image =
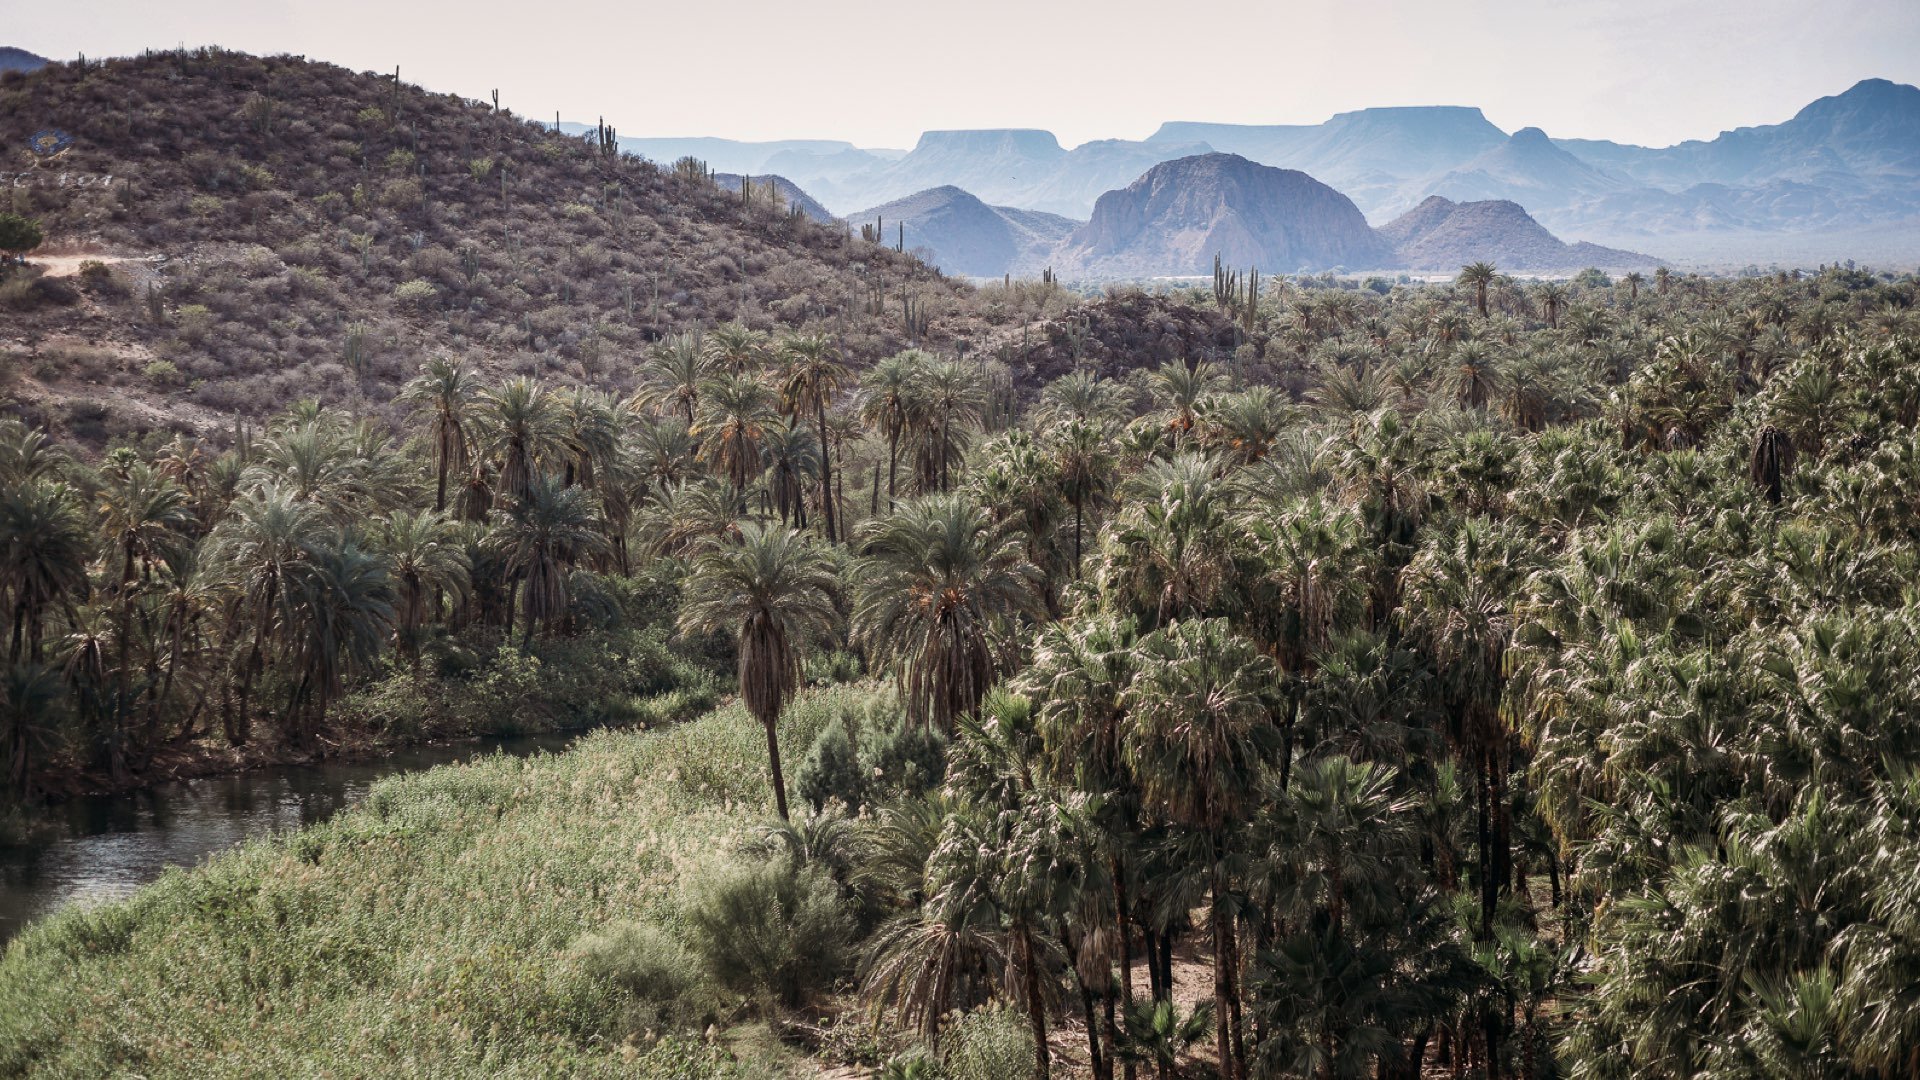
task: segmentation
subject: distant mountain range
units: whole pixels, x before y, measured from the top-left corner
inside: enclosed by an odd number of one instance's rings
[[[1650,247],[1681,258],[1710,250],[1737,258],[1790,257],[1796,240],[1865,233],[1912,238],[1910,258],[1920,257],[1920,88],[1873,78],[1810,105],[1783,123],[1727,131],[1714,138],[1654,149],[1598,140],[1556,139],[1532,126],[1509,134],[1471,107],[1373,108],[1344,113],[1315,125],[1247,125],[1169,121],[1144,140],[1103,140],[1065,149],[1050,132],[1025,129],[927,132],[909,151],[866,149],[828,140],[746,143],[717,139],[622,139],[625,148],[662,162],[690,153],[724,171],[779,173],[841,215],[941,187],[959,187],[990,205],[1089,219],[1103,193],[1124,187],[1159,163],[1218,151],[1305,174],[1347,196],[1372,223],[1384,225],[1436,194],[1455,202],[1515,202],[1546,228],[1592,241]]]
[[[1209,153],[1156,164],[1128,186],[1103,193],[1086,223],[1038,211],[991,205],[951,184],[925,191],[853,214],[849,223],[878,224],[888,243],[901,243],[950,273],[977,277],[1028,276],[1048,266],[1071,281],[1207,275],[1216,255],[1234,267],[1257,267],[1270,273],[1395,269],[1451,273],[1468,263],[1486,260],[1507,270],[1526,273],[1569,273],[1591,265],[1612,269],[1651,268],[1658,259],[1586,243],[1564,244],[1510,200],[1454,202],[1436,195],[1382,229],[1372,229],[1351,198],[1304,173],[1262,165],[1237,155]]]
[[[15,71],[33,71],[45,66],[49,61],[45,58],[19,48],[0,46],[0,72]]]

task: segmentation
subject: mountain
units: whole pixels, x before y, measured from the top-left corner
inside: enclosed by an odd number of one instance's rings
[[[741,191],[743,179],[750,179],[757,191],[770,183],[787,207],[796,207],[808,218],[824,224],[836,223],[838,219],[809,194],[791,181],[776,174],[767,174],[744,177],[740,174],[719,173],[714,176],[714,181],[721,189],[736,193]]]
[[[878,277],[937,306],[931,337],[941,346],[969,319],[968,290],[914,258],[738,195],[632,158],[604,156],[593,143],[476,102],[301,58],[194,49],[8,74],[0,98],[0,145],[13,146],[49,126],[73,136],[62,170],[115,182],[27,195],[51,247],[103,263],[82,273],[70,256],[10,276],[0,332],[0,410],[93,445],[164,429],[230,430],[235,417],[261,417],[305,397],[373,419],[400,420],[393,395],[427,357],[458,356],[490,377],[529,372],[625,394],[634,382],[634,360],[665,335],[737,319],[764,331],[828,330],[854,365],[906,347],[896,312],[872,312],[862,300]],[[139,109],[102,109],[100,102],[140,102]]]
[[[46,66],[50,61],[33,53],[14,47],[0,47],[0,72],[30,72]]]
[[[853,153],[865,164],[881,162],[878,157],[859,150],[848,142],[833,140],[788,140],[749,142],[719,138],[622,138],[618,140],[621,150],[664,165],[691,156],[704,162],[715,171],[748,174],[779,171],[771,162],[791,160],[790,154],[829,159],[836,155]],[[562,124],[562,131],[582,133],[590,129],[585,125]]]
[[[843,177],[833,187],[840,204],[868,206],[939,187],[957,186],[989,203],[1007,202],[1027,207],[1037,206],[1029,192],[1045,184],[1068,155],[1051,133],[1032,129],[926,131],[912,150],[897,160],[860,174]]]
[[[1023,275],[1037,272],[1046,262],[1053,249],[1080,224],[1073,220],[1044,212],[991,206],[960,188],[944,185],[850,215],[849,222],[880,223],[884,241],[893,242],[897,226],[904,226],[904,245],[949,273],[979,277],[998,277],[1009,272]]]
[[[1585,199],[1602,198],[1639,186],[1599,169],[1553,143],[1541,129],[1529,127],[1516,132],[1505,141],[1426,185],[1428,192],[1458,201],[1509,200],[1528,206],[1567,206]]]
[[[1055,255],[1064,272],[1084,278],[1207,274],[1216,254],[1232,265],[1252,265],[1278,274],[1343,266],[1357,268],[1387,265],[1392,256],[1389,246],[1377,238],[1352,200],[1304,173],[1261,165],[1236,155],[1216,153],[1179,159],[1157,165],[1127,187],[1100,196],[1089,222],[1074,232]]]
[[[1649,256],[1582,243],[1569,245],[1558,239],[1514,202],[1503,200],[1457,202],[1435,195],[1377,231],[1380,238],[1395,248],[1397,265],[1416,270],[1452,272],[1472,262],[1490,262],[1504,271],[1531,272],[1569,272],[1593,266],[1609,269],[1650,268],[1660,261]]]

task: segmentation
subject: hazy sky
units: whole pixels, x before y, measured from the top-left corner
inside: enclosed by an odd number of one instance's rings
[[[1920,84],[1920,0],[1376,0],[1194,4],[1124,0],[964,0],[935,4],[898,0],[640,0],[636,3],[364,0],[0,0],[0,41],[61,59],[210,43],[259,53],[296,53],[361,69],[401,70],[404,80],[481,99],[497,86],[504,104],[525,115],[587,121],[604,114],[625,135],[710,135],[749,139],[842,138],[867,146],[909,146],[923,129],[1014,126],[1051,128],[1067,146],[1094,138],[1141,138],[1168,119],[1307,124],[1356,107],[1415,104],[1477,104],[1506,131],[1534,124],[1559,137],[1596,137],[1659,145],[1787,118],[1808,102],[1873,76]]]

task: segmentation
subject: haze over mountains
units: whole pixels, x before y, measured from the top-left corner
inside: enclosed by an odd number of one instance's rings
[[[1457,202],[1511,200],[1546,228],[1573,239],[1643,248],[1683,260],[1795,258],[1827,237],[1869,233],[1920,257],[1920,88],[1870,78],[1840,94],[1815,101],[1782,123],[1743,128],[1662,149],[1595,140],[1557,139],[1536,127],[1504,132],[1475,108],[1452,106],[1373,108],[1344,113],[1316,125],[1241,125],[1169,121],[1144,140],[1102,140],[1067,149],[1045,130],[928,131],[910,151],[864,149],[829,140],[746,143],[715,139],[622,139],[625,148],[660,161],[691,152],[723,171],[778,173],[803,188],[835,213],[847,214],[942,186],[956,186],[990,205],[1036,210],[1085,220],[1103,193],[1125,187],[1158,163],[1217,151],[1304,173],[1350,198],[1372,224],[1383,225],[1437,194]]]

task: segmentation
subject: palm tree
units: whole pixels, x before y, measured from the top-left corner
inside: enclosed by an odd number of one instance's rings
[[[684,333],[665,338],[651,350],[639,370],[640,385],[631,403],[634,409],[649,409],[662,414],[684,413],[686,423],[691,426],[696,415],[702,384],[713,372],[715,365],[707,345],[697,333]]]
[[[1279,748],[1272,718],[1277,703],[1270,689],[1276,678],[1271,662],[1248,641],[1234,634],[1224,618],[1175,622],[1144,639],[1138,648],[1137,673],[1122,702],[1127,710],[1122,754],[1140,788],[1145,809],[1200,842],[1210,897],[1215,998],[1224,1016],[1217,1032],[1217,1050],[1223,1075],[1245,1077],[1246,1067],[1237,984],[1237,959],[1228,871],[1233,834],[1257,806],[1260,774]]]
[[[16,803],[25,804],[32,794],[34,752],[57,745],[59,724],[68,703],[61,680],[54,669],[38,664],[14,663],[0,673],[0,734],[0,751],[5,753],[7,773],[6,789]]]
[[[1082,548],[1088,510],[1103,503],[1112,485],[1113,459],[1109,432],[1103,423],[1093,418],[1075,418],[1068,421],[1052,436],[1054,467],[1058,474],[1061,491],[1072,507],[1074,522],[1073,547],[1073,572],[1076,579],[1080,576],[1083,559]]]
[[[1195,428],[1197,411],[1202,400],[1219,389],[1224,380],[1210,363],[1202,361],[1190,367],[1183,363],[1169,362],[1153,373],[1152,384],[1155,400],[1167,417],[1165,427],[1174,437],[1176,448],[1183,446],[1186,436]]]
[[[887,488],[890,511],[897,499],[897,473],[899,440],[910,422],[909,409],[914,399],[916,382],[922,378],[933,358],[916,350],[909,350],[881,359],[860,377],[860,418],[867,425],[884,433],[888,447],[888,471]]]
[[[1149,625],[1157,627],[1174,618],[1194,618],[1218,613],[1231,604],[1239,546],[1233,519],[1233,494],[1215,474],[1215,461],[1196,454],[1182,454],[1169,461],[1156,461],[1130,480],[1121,500],[1123,508],[1112,523],[1099,572],[1101,592],[1121,603]]]
[[[1630,302],[1637,302],[1638,295],[1640,287],[1646,280],[1644,275],[1637,271],[1626,274],[1621,281],[1629,287],[1630,295]]]
[[[406,384],[396,400],[412,406],[416,411],[430,413],[436,472],[435,512],[445,511],[449,474],[467,469],[472,448],[471,413],[478,386],[476,377],[463,365],[441,358],[435,358],[423,365],[420,374]]]
[[[987,400],[986,381],[980,367],[958,360],[938,360],[927,367],[908,403],[909,424],[918,436],[917,468],[921,493],[949,491],[954,457],[967,448],[964,427],[980,423]]]
[[[1119,1050],[1120,1055],[1129,1062],[1152,1063],[1160,1080],[1175,1080],[1179,1058],[1202,1039],[1214,1028],[1215,1006],[1212,1001],[1200,1001],[1182,1018],[1172,1000],[1151,1000],[1129,1004],[1124,1017],[1125,1035]]]
[[[1558,330],[1560,312],[1565,307],[1568,295],[1565,287],[1559,283],[1548,281],[1537,286],[1535,293],[1545,310],[1546,319],[1550,329]]]
[[[11,635],[9,662],[40,661],[45,618],[48,608],[68,606],[87,595],[87,566],[92,557],[94,538],[69,486],[43,479],[0,487],[0,593],[10,601]]]
[[[523,581],[524,638],[530,641],[537,621],[552,625],[568,616],[572,602],[567,573],[580,561],[610,549],[593,495],[581,488],[564,486],[551,476],[540,475],[497,528],[495,543],[504,555],[508,577]]]
[[[498,461],[500,487],[515,500],[526,500],[540,470],[560,455],[564,445],[552,398],[538,382],[524,376],[511,379],[497,389],[484,391],[479,395],[489,455]]]
[[[153,566],[180,546],[193,519],[184,490],[145,463],[138,461],[112,464],[103,476],[107,482],[100,497],[100,526],[116,557],[119,623],[115,635],[117,648],[115,714],[123,722],[132,706],[132,649],[135,600],[143,582],[150,579]],[[150,711],[146,743],[151,748],[157,736],[158,711]]]
[[[826,539],[831,543],[839,537],[832,487],[831,456],[824,451],[829,445],[826,411],[828,403],[838,395],[846,375],[846,370],[831,340],[823,335],[809,334],[785,338],[780,342],[779,353],[784,366],[781,373],[784,403],[794,416],[811,411],[817,424],[822,452],[820,459],[820,491]]]
[[[758,375],[772,357],[765,335],[736,322],[723,325],[710,332],[706,341],[706,351],[711,364],[722,373],[737,376]]]
[[[953,496],[927,496],[905,502],[892,514],[868,524],[862,537],[853,623],[855,637],[880,660],[895,666],[910,718],[949,732],[957,718],[973,714],[996,679],[1010,666],[1013,659],[1003,635],[1009,621],[1017,615],[1036,613],[1039,572],[1023,555],[1020,540],[1004,527],[994,527],[971,498]]]
[[[389,561],[397,591],[396,636],[401,653],[417,662],[420,631],[427,619],[427,600],[432,597],[437,608],[441,595],[463,596],[468,589],[470,565],[459,525],[446,518],[440,511],[397,512],[383,520],[379,545]]]
[[[767,427],[763,444],[763,458],[766,465],[767,487],[783,524],[792,524],[801,529],[806,528],[806,489],[821,473],[824,461],[813,432],[794,421]]]
[[[288,705],[289,724],[297,744],[315,734],[330,702],[340,694],[347,674],[369,668],[378,656],[393,624],[395,594],[385,559],[364,549],[349,535],[306,546],[303,558],[291,566],[285,583],[289,659],[298,678],[293,684]]]
[[[733,632],[737,643],[740,700],[765,729],[776,809],[783,821],[789,817],[777,731],[778,718],[797,687],[805,641],[831,633],[835,616],[832,599],[837,584],[829,557],[794,529],[752,523],[741,525],[738,542],[716,545],[695,559],[678,622],[682,633]]]
[[[1481,318],[1486,319],[1490,315],[1488,296],[1489,288],[1499,273],[1492,264],[1485,262],[1476,262],[1463,267],[1457,279],[1460,285],[1474,287],[1476,308]]]
[[[305,555],[303,543],[324,528],[324,510],[310,502],[300,500],[277,486],[270,484],[244,492],[211,536],[211,555],[224,580],[238,594],[236,610],[229,616],[230,632],[252,627],[251,641],[241,666],[237,708],[223,700],[226,735],[237,746],[248,741],[251,722],[251,692],[257,677],[265,669],[269,653],[282,621],[287,576]]]
[[[700,440],[702,457],[736,488],[744,491],[764,469],[763,444],[768,429],[779,422],[773,394],[759,378],[741,375],[724,375],[706,383],[696,420],[690,432]]]

